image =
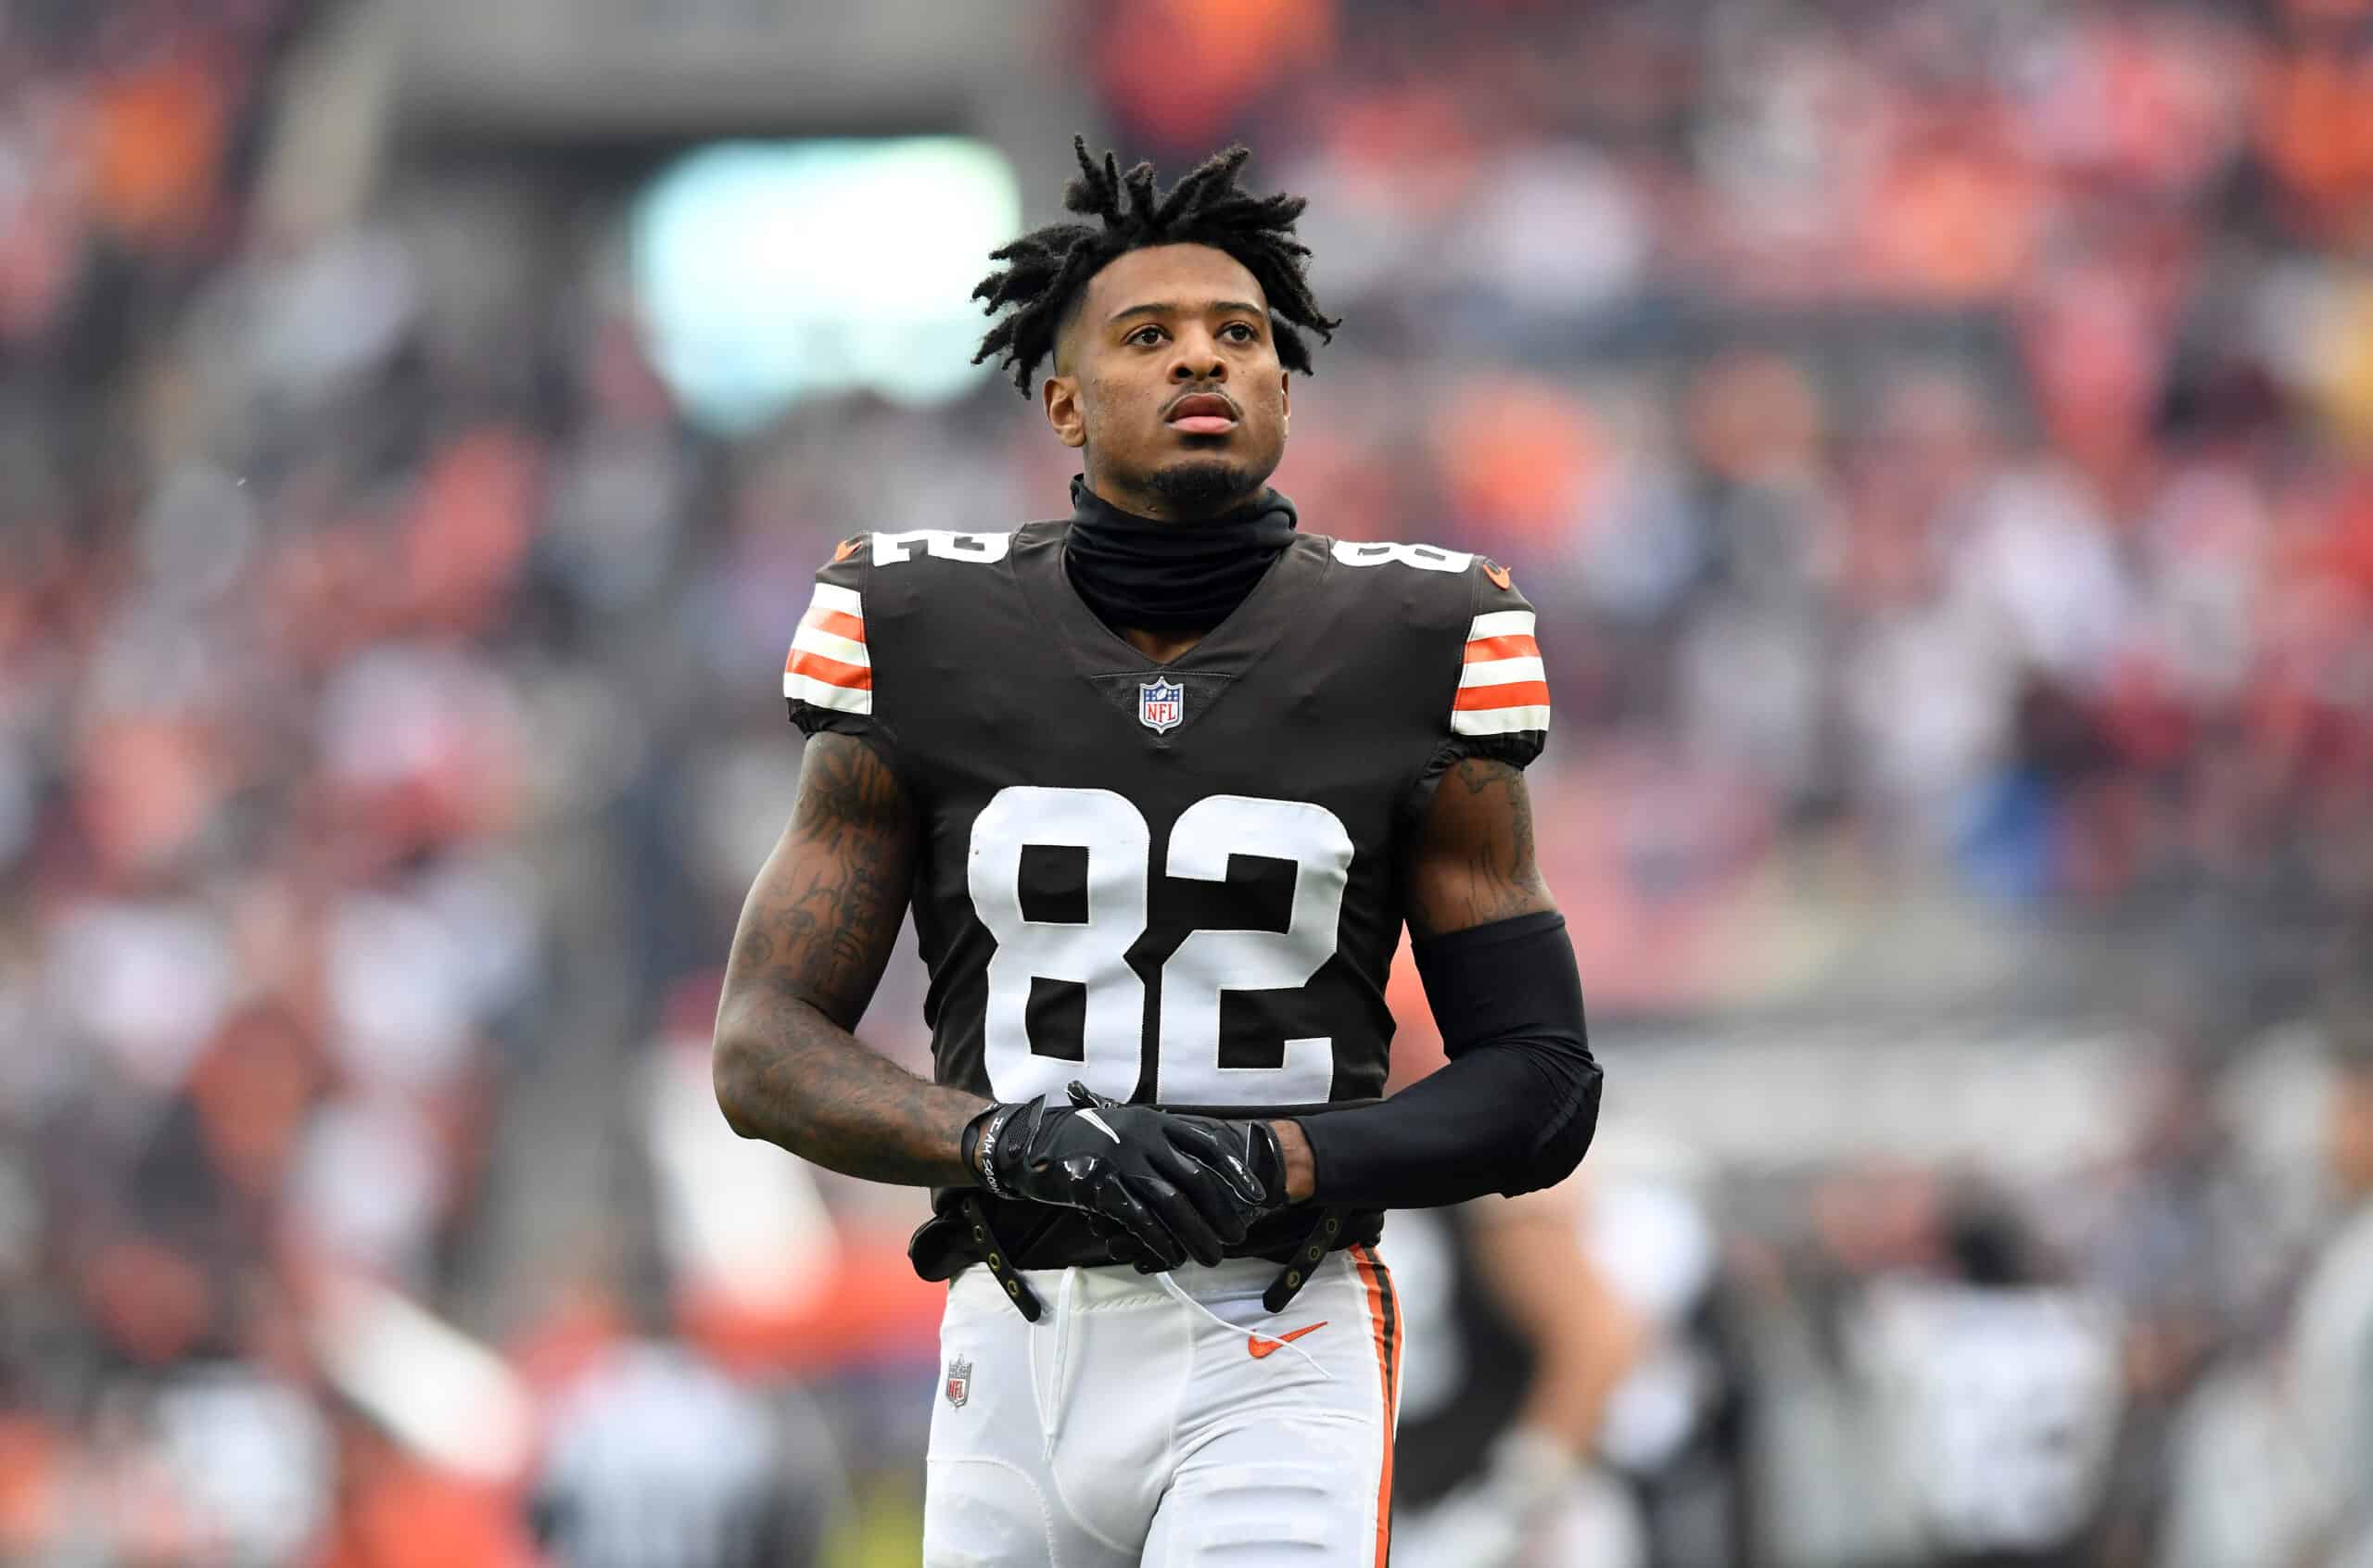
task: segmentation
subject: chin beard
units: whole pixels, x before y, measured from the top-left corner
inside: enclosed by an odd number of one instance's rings
[[[1220,459],[1183,462],[1163,467],[1148,476],[1146,487],[1161,499],[1175,515],[1188,518],[1214,514],[1258,493],[1265,477],[1248,466]]]

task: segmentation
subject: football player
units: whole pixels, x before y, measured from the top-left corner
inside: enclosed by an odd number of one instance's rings
[[[732,1128],[849,1174],[933,1188],[933,1213],[909,1248],[923,1278],[951,1281],[928,1467],[925,1562],[1093,1567],[1270,1561],[1282,1545],[1313,1568],[1385,1561],[1401,1328],[1378,1241],[1384,1210],[1550,1187],[1577,1166],[1593,1133],[1600,1093],[1570,942],[1538,870],[1523,769],[1541,751],[1551,711],[1529,606],[1497,563],[1434,546],[1341,541],[1301,529],[1293,504],[1267,485],[1287,438],[1290,378],[1338,324],[1313,299],[1293,226],[1305,202],[1238,188],[1244,148],[1228,148],[1161,192],[1149,164],[1127,171],[1081,144],[1063,221],[1012,241],[976,294],[997,319],[981,347],[1038,397],[1053,436],[1081,454],[1068,516],[1012,528],[856,532],[823,567],[784,667],[791,717],[808,738],[793,817],[746,899],[714,1036],[717,1098]],[[934,1080],[914,1078],[853,1035],[910,905],[928,977]],[[1451,1064],[1388,1098],[1388,970],[1404,922]]]
[[[1488,1196],[1451,1208],[1419,1211],[1396,1221],[1394,1242],[1413,1343],[1399,1431],[1394,1501],[1402,1527],[1395,1558],[1405,1568],[1503,1568],[1577,1560],[1599,1568],[1645,1561],[1644,1532],[1613,1482],[1593,1472],[1589,1464],[1608,1397],[1639,1359],[1646,1327],[1583,1248],[1583,1195],[1570,1183],[1513,1199]],[[1547,1543],[1569,1515],[1586,1522],[1587,1557],[1553,1554]]]

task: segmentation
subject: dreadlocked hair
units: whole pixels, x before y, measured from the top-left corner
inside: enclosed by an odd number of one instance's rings
[[[1282,194],[1258,198],[1239,190],[1235,180],[1250,151],[1239,144],[1214,155],[1179,180],[1166,196],[1157,193],[1153,164],[1141,161],[1123,174],[1112,151],[1093,161],[1081,136],[1072,142],[1082,173],[1065,186],[1064,209],[1101,220],[1101,224],[1059,221],[1035,230],[990,253],[1008,267],[984,278],[972,292],[987,314],[1013,307],[983,337],[971,363],[1001,356],[1021,393],[1029,396],[1035,367],[1052,352],[1062,320],[1089,279],[1122,253],[1159,245],[1196,243],[1222,250],[1250,271],[1267,297],[1279,361],[1288,370],[1311,374],[1309,348],[1298,326],[1329,340],[1341,321],[1325,316],[1310,292],[1306,275],[1309,248],[1292,238],[1292,226],[1307,205],[1305,198]]]

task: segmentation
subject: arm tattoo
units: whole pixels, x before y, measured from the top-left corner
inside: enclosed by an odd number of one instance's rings
[[[1440,935],[1523,915],[1553,911],[1555,905],[1536,864],[1531,807],[1521,771],[1507,763],[1472,756],[1456,763],[1440,783],[1410,870],[1407,919],[1414,936]]]
[[[986,1103],[975,1094],[923,1081],[866,1046],[851,1032],[877,986],[904,915],[921,828],[895,774],[868,742],[828,731],[807,741],[793,818],[745,901],[730,961],[716,1030],[714,1064],[720,1106],[738,1133],[774,1142],[824,1166],[868,1179],[909,1184],[969,1184],[973,1179],[958,1152],[962,1128]]]

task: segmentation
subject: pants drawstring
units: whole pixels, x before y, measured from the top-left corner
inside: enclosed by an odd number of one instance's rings
[[[1050,1462],[1068,1405],[1068,1384],[1070,1376],[1070,1351],[1075,1316],[1075,1301],[1083,1271],[1078,1266],[1065,1269],[1058,1296],[1050,1384],[1051,1411],[1044,1405],[1037,1407],[1043,1436],[1042,1459]],[[1033,1400],[1037,1398],[1034,1334]]]

